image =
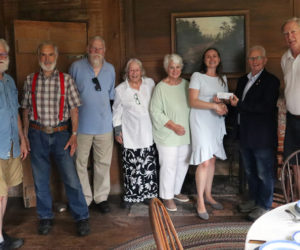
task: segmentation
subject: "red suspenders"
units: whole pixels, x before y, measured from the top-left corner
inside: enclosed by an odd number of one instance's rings
[[[60,82],[60,88],[61,92],[60,103],[59,118],[60,122],[63,118],[64,96],[65,97],[64,79],[64,76],[62,72],[59,72]],[[34,120],[37,120],[38,116],[37,114],[36,99],[35,88],[36,90],[36,81],[39,73],[35,73],[33,78],[32,85],[32,101],[34,117]]]
[[[65,95],[64,80],[64,76],[62,72],[59,72],[60,82],[61,97],[60,98],[60,104],[59,119],[61,121],[63,120],[63,116],[64,100]]]

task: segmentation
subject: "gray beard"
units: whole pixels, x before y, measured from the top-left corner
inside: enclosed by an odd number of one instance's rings
[[[89,60],[90,64],[94,67],[98,67],[103,64],[103,56],[101,55],[93,55],[89,54]]]
[[[0,60],[1,63],[0,64],[0,73],[3,73],[8,70],[9,62],[9,58],[2,60]]]
[[[41,70],[48,71],[53,71],[55,69],[56,65],[56,61],[50,65],[45,65],[44,63],[40,62],[39,61],[40,67],[43,69]]]

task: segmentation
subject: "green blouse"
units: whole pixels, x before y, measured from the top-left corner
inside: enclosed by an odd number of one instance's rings
[[[160,145],[171,146],[177,146],[190,144],[190,137],[189,118],[190,108],[188,104],[188,92],[189,82],[183,78],[179,85],[170,85],[162,81],[158,83],[154,90],[150,105],[150,111],[153,127],[153,135],[155,143]],[[169,120],[184,127],[186,132],[183,136],[179,136],[172,130],[164,126]]]

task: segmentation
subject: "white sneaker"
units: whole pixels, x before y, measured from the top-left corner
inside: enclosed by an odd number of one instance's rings
[[[179,201],[182,202],[188,202],[189,200],[188,196],[183,194],[177,194],[179,195],[174,195],[174,199]]]

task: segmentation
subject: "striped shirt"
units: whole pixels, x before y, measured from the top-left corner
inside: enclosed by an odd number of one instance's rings
[[[61,94],[60,85],[59,70],[54,70],[50,77],[46,77],[41,69],[36,81],[36,87],[35,91],[37,111],[38,118],[36,121],[44,126],[48,126],[53,127],[58,126],[60,122],[65,122],[70,118],[70,110],[80,106],[79,94],[74,81],[70,75],[64,73],[64,80],[65,94],[63,114],[63,120],[61,121],[59,119],[60,103],[60,98]],[[32,84],[34,73],[28,75],[25,81],[24,87],[23,96],[21,107],[25,109],[29,109],[30,120],[34,121],[34,118],[32,102]]]

